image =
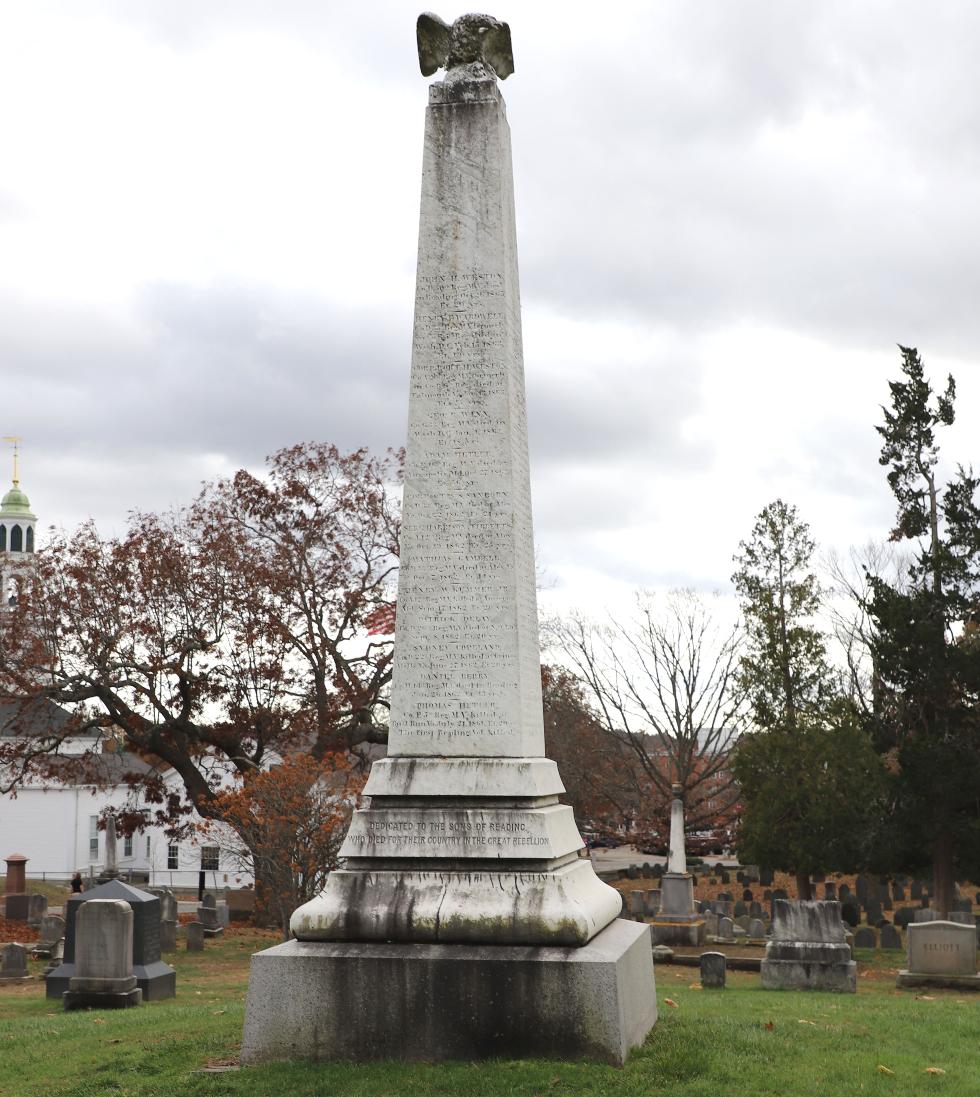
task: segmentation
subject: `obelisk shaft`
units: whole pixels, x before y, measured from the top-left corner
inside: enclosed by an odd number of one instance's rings
[[[509,129],[496,80],[448,80],[431,87],[426,122],[414,335],[389,756],[539,757],[544,755],[520,312]]]

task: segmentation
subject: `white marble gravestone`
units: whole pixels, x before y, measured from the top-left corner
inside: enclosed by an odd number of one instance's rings
[[[939,986],[958,988],[980,989],[977,960],[978,932],[975,925],[970,926],[948,920],[935,920],[930,922],[910,924],[907,931],[908,968],[898,972],[897,983],[899,987]]]
[[[143,997],[133,970],[133,909],[127,901],[111,899],[91,899],[80,906],[75,921],[75,974],[69,979],[69,988],[63,996],[65,1010],[89,1008],[125,1008],[139,1005]]]
[[[331,874],[322,894],[296,911],[290,925],[298,941],[259,954],[252,963],[242,1062],[271,1058],[474,1057],[529,1054],[596,1055],[619,1063],[656,1021],[648,930],[620,920],[621,896],[597,878],[583,849],[555,764],[544,756],[520,309],[509,128],[497,80],[513,71],[507,25],[475,14],[448,27],[432,16],[420,16],[418,34],[423,74],[447,67],[446,79],[430,86],[426,119],[404,502],[388,758],[374,764],[366,789],[371,806],[355,814],[342,850],[345,866]],[[308,1017],[304,997],[319,998],[319,1013]],[[323,1016],[345,1018],[329,1033]],[[398,1002],[379,988],[399,987]]]

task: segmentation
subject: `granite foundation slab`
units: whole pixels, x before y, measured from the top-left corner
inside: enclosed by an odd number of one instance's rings
[[[649,932],[645,925],[617,919],[582,948],[292,941],[252,956],[241,1059],[245,1066],[272,1060],[459,1060],[536,1057],[599,1060],[621,1066],[631,1049],[641,1044],[658,1019]]]

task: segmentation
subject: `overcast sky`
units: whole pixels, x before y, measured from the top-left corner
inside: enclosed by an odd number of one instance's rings
[[[958,421],[944,444],[949,463],[976,461],[980,428],[980,64],[980,4],[788,0],[619,3],[525,3],[490,9],[511,24],[516,72],[503,86],[513,137],[536,534],[547,608],[615,602],[634,586],[728,588],[732,556],[759,509],[778,495],[797,505],[821,545],[842,548],[886,535],[893,514],[873,429],[900,361],[896,343],[917,345],[937,385],[949,370],[959,381]],[[130,508],[164,508],[192,500],[202,482],[305,438],[380,449],[405,442],[425,88],[414,45],[415,4],[291,0],[0,0],[0,433],[23,435],[22,481],[42,524],[72,525],[89,516],[116,533]]]

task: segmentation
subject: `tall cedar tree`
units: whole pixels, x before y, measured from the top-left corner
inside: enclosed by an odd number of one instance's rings
[[[268,800],[271,781],[254,779],[257,772],[296,753],[308,759],[301,768],[310,796],[319,796],[318,763],[328,784],[336,781],[337,756],[386,738],[392,641],[369,637],[370,622],[393,606],[400,519],[392,485],[400,475],[400,454],[378,461],[362,450],[346,455],[329,445],[303,444],[279,452],[271,458],[266,479],[243,471],[206,489],[194,505],[171,516],[135,514],[121,538],[103,538],[90,522],[71,536],[53,536],[37,557],[0,632],[0,692],[22,700],[23,734],[0,738],[1,792],[33,773],[92,781],[102,737],[113,737],[133,757],[154,763],[153,769],[135,765],[127,779],[143,804],[157,804],[156,819],[176,832],[191,824],[190,807],[206,820],[228,822],[251,850],[260,884],[265,857],[261,803],[250,816],[246,803],[251,789]],[[69,707],[75,717],[63,727],[46,732],[32,714],[48,700]],[[93,732],[92,749],[81,754],[61,751],[64,739]],[[121,818],[123,831],[143,821],[134,810]],[[183,787],[175,793],[163,776],[173,770]],[[297,795],[303,806],[304,826],[311,806]]]
[[[755,731],[740,738],[734,752],[733,770],[741,790],[742,811],[739,841],[740,856],[779,869],[796,872],[799,898],[812,898],[811,873],[851,867],[861,854],[859,840],[877,779],[877,760],[869,740],[849,705],[835,697],[822,633],[811,623],[820,606],[820,587],[810,567],[815,545],[796,508],[777,499],[761,510],[749,539],[740,545],[733,582],[740,597],[746,631],[746,649],[740,660],[739,678],[751,706]]]
[[[977,609],[980,604],[980,509],[977,504],[978,479],[961,466],[944,488],[939,481],[936,429],[954,422],[955,380],[950,376],[943,394],[933,392],[916,349],[902,347],[902,380],[890,382],[891,406],[884,409],[884,423],[876,428],[883,440],[879,463],[888,468],[888,481],[899,506],[891,540],[911,542],[915,553],[902,589],[870,576],[874,694],[873,725],[877,746],[886,758],[890,775],[890,807],[882,842],[890,867],[902,871],[933,868],[933,909],[945,913],[952,909],[956,872],[975,879],[980,872],[980,645],[976,640]]]

